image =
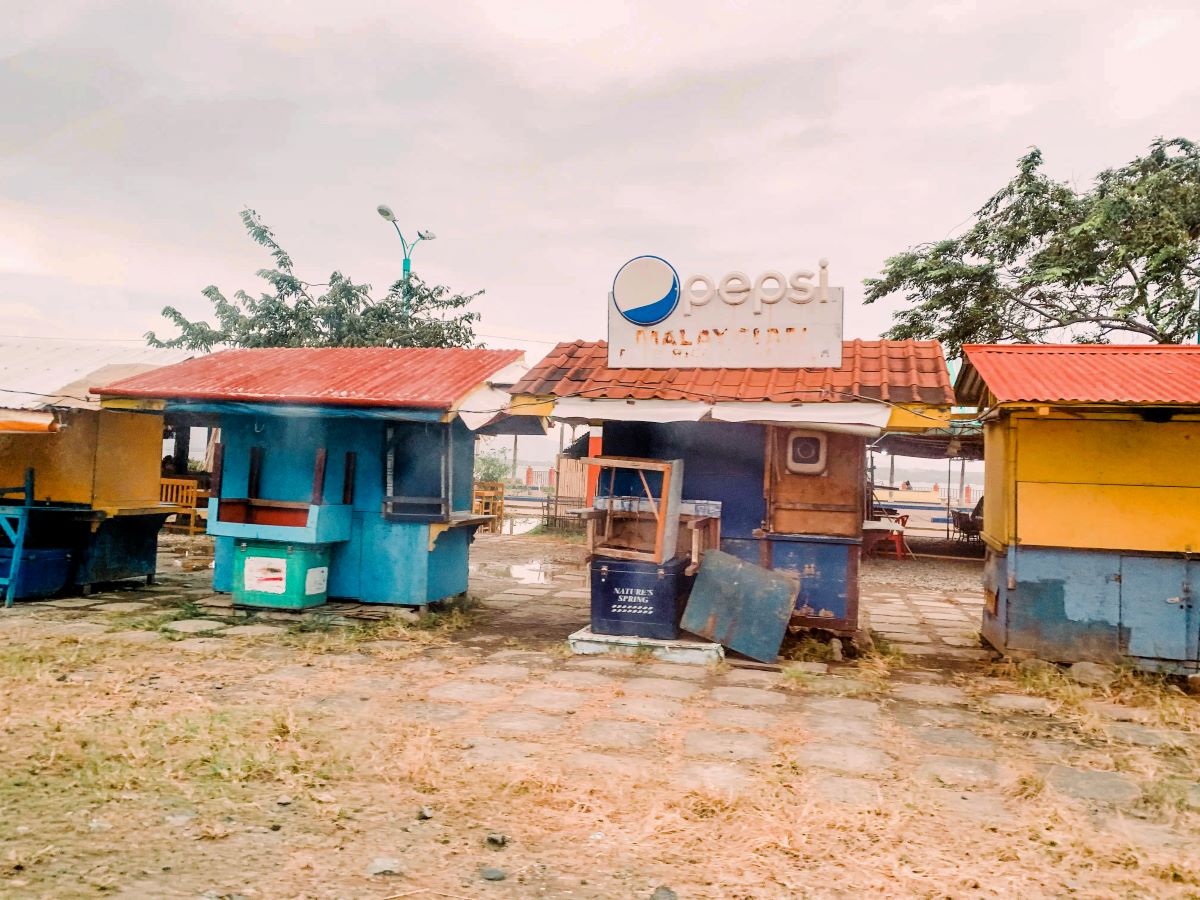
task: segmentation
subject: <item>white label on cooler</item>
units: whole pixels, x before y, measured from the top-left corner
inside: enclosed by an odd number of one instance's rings
[[[305,591],[306,595],[318,594],[326,591],[328,580],[328,567],[314,567],[307,570],[305,585]]]
[[[246,590],[272,594],[283,594],[286,590],[286,561],[281,559],[262,557],[246,557],[244,565],[244,585]]]

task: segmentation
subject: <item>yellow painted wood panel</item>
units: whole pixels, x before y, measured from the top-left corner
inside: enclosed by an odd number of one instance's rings
[[[1057,547],[1168,552],[1200,552],[1200,488],[1086,484],[1052,484],[1019,482],[1017,486],[1018,535],[1020,544]]]
[[[22,484],[27,467],[35,468],[35,492],[37,499],[68,503],[92,504],[96,440],[99,413],[91,410],[73,410],[63,413],[60,432],[44,435],[0,435],[0,485],[11,486]]]
[[[1019,417],[1015,420],[1020,448],[1016,478],[1022,482],[1056,482],[1125,485],[1154,485],[1200,487],[1200,421],[1150,423],[1133,418],[1120,420],[1084,419],[1043,419]]]
[[[887,427],[887,431],[900,431],[923,432],[950,422],[951,414],[949,408],[931,407],[916,405],[892,407]]]
[[[99,507],[136,506],[153,506],[159,503],[162,448],[163,419],[160,415],[105,410],[99,413],[99,434],[95,473],[94,504]]]
[[[1008,418],[988,422],[984,427],[985,454],[984,489],[984,533],[999,544],[1006,544],[1012,541],[1012,524],[1009,514],[1011,503],[1009,472],[1010,455],[1009,446],[1011,432]]]

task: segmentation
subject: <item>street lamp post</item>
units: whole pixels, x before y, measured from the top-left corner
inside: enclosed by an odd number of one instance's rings
[[[430,230],[418,230],[417,239],[410,244],[402,233],[391,208],[385,205],[379,205],[376,210],[380,216],[393,225],[402,243],[404,253],[402,274],[403,284],[403,296],[405,303],[405,310],[407,314],[407,303],[410,296],[409,284],[411,271],[411,255],[417,244],[424,240],[433,240],[437,236]]]

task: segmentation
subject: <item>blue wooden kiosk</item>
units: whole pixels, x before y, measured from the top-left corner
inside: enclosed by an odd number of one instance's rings
[[[515,408],[593,427],[592,457],[627,457],[679,461],[682,472],[681,502],[684,507],[719,508],[719,549],[742,560],[793,576],[796,586],[793,623],[848,635],[858,630],[858,567],[864,521],[869,515],[865,465],[866,444],[887,429],[926,430],[932,421],[948,417],[953,398],[942,350],[935,341],[844,341],[841,366],[817,368],[610,368],[607,343],[578,341],[560,344],[513,388]],[[588,503],[604,504],[606,496],[632,496],[642,492],[637,479],[625,472],[609,483],[601,479]],[[659,488],[655,477],[647,474],[651,494]]]
[[[247,605],[294,607],[319,605],[328,597],[375,603],[420,606],[463,593],[467,587],[469,546],[476,529],[488,520],[471,514],[475,434],[466,422],[491,420],[498,395],[490,383],[511,383],[521,351],[453,349],[328,348],[275,348],[227,351],[106,386],[100,392],[110,402],[164,402],[170,415],[214,418],[221,429],[213,476],[207,531],[216,538],[214,588]]]

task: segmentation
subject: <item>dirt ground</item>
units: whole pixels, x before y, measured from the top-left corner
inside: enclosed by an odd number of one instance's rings
[[[448,608],[416,623],[394,618],[343,624],[336,613],[299,618],[241,617],[209,589],[203,543],[169,545],[160,582],[72,600],[20,604],[0,617],[0,895],[16,897],[223,898],[650,898],[751,898],[894,896],[947,897],[1200,897],[1200,710],[1176,686],[1122,672],[1106,687],[1081,686],[1057,671],[998,663],[978,644],[979,562],[870,560],[863,565],[864,615],[879,638],[874,652],[845,663],[830,662],[828,644],[799,641],[782,671],[568,655],[563,639],[588,621],[581,546],[546,538],[481,536],[473,550],[472,603]]]

